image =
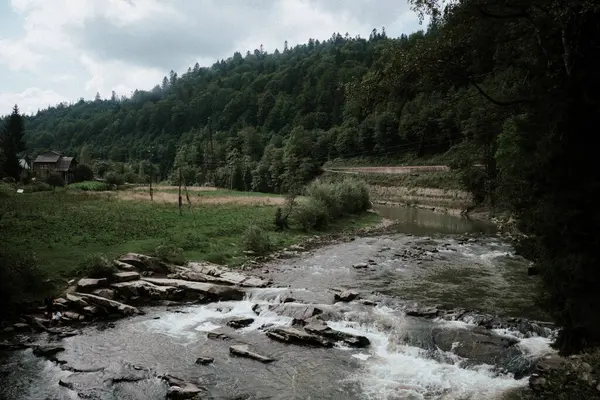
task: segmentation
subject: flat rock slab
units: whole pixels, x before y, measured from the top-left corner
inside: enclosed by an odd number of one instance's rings
[[[92,294],[97,295],[95,296],[103,297],[107,299],[114,300],[115,296],[115,291],[111,289],[107,288],[100,288],[102,289],[97,289],[92,292]]]
[[[333,347],[333,342],[323,337],[309,333],[305,331],[291,327],[274,327],[269,329],[266,333],[268,337],[274,340],[286,343],[311,346],[326,347]]]
[[[83,278],[78,281],[77,286],[77,290],[81,292],[90,292],[101,287],[106,286],[108,282],[106,278],[100,278],[96,279],[90,278]]]
[[[128,282],[138,280],[140,279],[140,275],[138,272],[132,271],[125,271],[121,272],[113,273],[112,277],[112,281],[115,282]]]
[[[200,263],[188,263],[188,266],[179,270],[178,275],[182,278],[188,280],[200,282],[205,282],[228,285],[232,285],[244,287],[250,287],[257,288],[269,286],[269,281],[253,276],[249,276],[239,272],[234,272],[220,266],[214,264]]]
[[[230,354],[242,357],[253,359],[259,361],[263,363],[269,363],[274,361],[274,359],[264,356],[255,352],[251,350],[249,345],[243,344],[238,345],[234,345],[230,347]]]
[[[133,271],[135,270],[135,266],[132,265],[118,260],[114,260],[113,262],[116,267],[120,270],[125,271]]]
[[[67,292],[66,297],[67,301],[74,304],[75,305],[82,308],[88,306],[89,304],[81,297]]]
[[[171,286],[162,286],[154,284],[144,280],[135,280],[135,281],[115,283],[110,286],[123,297],[127,299],[135,297],[154,300],[161,300],[170,299],[177,296],[181,290]]]
[[[352,267],[356,269],[364,269],[368,268],[368,264],[366,263],[356,263],[358,264],[353,264]]]
[[[204,296],[208,297],[211,300],[223,300],[227,301],[232,300],[242,300],[244,296],[244,292],[237,288],[226,286],[200,282],[192,282],[180,279],[154,278],[142,278],[146,281],[159,286],[169,286],[183,289],[186,293]]]
[[[131,315],[142,314],[137,308],[129,305],[95,295],[83,293],[76,293],[76,295],[81,297],[88,302],[99,307],[105,308],[122,315],[129,316]]]

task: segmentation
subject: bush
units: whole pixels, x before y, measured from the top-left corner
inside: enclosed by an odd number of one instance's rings
[[[106,172],[105,180],[108,185],[110,185],[118,187],[124,184],[125,182],[124,177],[121,175],[114,172],[108,172],[107,174]]]
[[[33,182],[33,183],[25,188],[25,191],[34,192],[50,191],[54,188],[52,186],[44,182]]]
[[[370,209],[370,201],[367,186],[361,181],[353,179],[344,179],[343,181],[334,183],[324,183],[317,181],[314,182],[307,187],[306,194],[308,197],[319,201],[326,207],[327,212],[332,219],[336,219],[345,215],[356,214]]]
[[[154,256],[159,259],[165,262],[178,265],[182,265],[185,264],[186,260],[184,256],[184,251],[182,248],[176,247],[172,245],[159,245],[154,251]]]
[[[75,167],[73,180],[74,182],[78,182],[89,181],[93,179],[94,175],[93,171],[88,165],[84,164],[80,164]]]
[[[0,317],[4,316],[9,317],[13,316],[18,313],[18,305],[44,296],[52,291],[53,287],[49,282],[43,269],[41,269],[37,260],[32,254],[21,254],[15,253],[2,249],[0,252],[0,293],[2,293],[2,299],[3,305],[0,309]]]
[[[85,276],[92,278],[108,278],[112,276],[112,274],[118,271],[116,267],[105,255],[98,253],[96,254],[88,255],[80,265],[79,269],[77,271],[78,275]]]
[[[250,225],[246,231],[243,238],[243,246],[246,251],[251,251],[258,255],[263,255],[267,253],[272,250],[273,246],[270,238],[266,232],[258,226],[254,225]]]
[[[327,204],[321,200],[313,198],[309,198],[308,200],[299,204],[294,210],[292,214],[293,222],[301,227],[305,231],[326,229],[332,217],[328,212]]]
[[[103,191],[107,190],[107,186],[105,183],[97,181],[83,181],[85,182],[80,182],[68,185],[69,188],[81,190],[86,191]]]

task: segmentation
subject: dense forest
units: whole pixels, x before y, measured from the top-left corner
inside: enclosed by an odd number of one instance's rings
[[[51,149],[78,156],[80,162],[89,163],[91,159],[112,161],[131,182],[141,175],[146,179],[150,171],[149,160],[154,166],[155,179],[166,180],[180,167],[188,184],[211,182],[236,189],[275,192],[288,190],[292,182],[305,182],[313,177],[322,163],[332,158],[365,155],[399,154],[408,149],[422,154],[447,150],[453,142],[462,138],[459,128],[448,121],[439,123],[427,120],[441,105],[437,103],[423,110],[423,104],[441,96],[436,93],[424,96],[417,90],[391,101],[387,100],[368,108],[349,98],[348,85],[359,83],[367,74],[384,69],[387,51],[396,47],[409,51],[428,34],[421,32],[391,40],[383,30],[373,30],[368,40],[335,34],[327,41],[310,40],[305,44],[268,54],[260,48],[243,56],[239,52],[207,69],[196,65],[180,76],[173,72],[150,91],[137,91],[129,98],[118,98],[114,93],[108,100],[80,101],[74,105],[59,104],[26,119],[28,150],[33,153]],[[101,175],[112,166],[97,163],[97,172]]]
[[[205,69],[196,65],[180,76],[173,72],[151,91],[137,91],[129,98],[113,98],[52,107],[26,119],[28,149],[33,152],[49,148],[80,155],[80,161],[96,160],[96,172],[100,175],[112,165],[120,165],[123,174],[146,177],[149,171],[164,180],[180,167],[189,183],[212,182],[239,189],[281,192],[294,189],[316,175],[322,162],[339,157],[399,155],[408,151],[419,156],[451,150],[453,166],[462,171],[464,185],[473,193],[476,201],[492,208],[508,210],[515,216],[524,235],[517,248],[541,267],[542,301],[562,329],[556,344],[565,354],[600,344],[600,309],[598,256],[600,216],[596,202],[599,191],[599,170],[591,140],[600,124],[600,56],[600,4],[593,0],[464,0],[447,5],[435,0],[411,0],[416,11],[431,21],[426,31],[394,39],[374,30],[368,40],[335,34],[325,42],[316,41],[268,54],[260,49],[244,56],[238,53]]]

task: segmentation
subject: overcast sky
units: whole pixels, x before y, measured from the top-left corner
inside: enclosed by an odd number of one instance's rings
[[[119,94],[129,94],[135,89],[150,89],[173,69],[180,74],[196,62],[207,67],[218,59],[230,57],[234,51],[254,50],[262,44],[267,52],[282,49],[285,39],[292,46],[312,38],[328,39],[334,31],[367,37],[372,29],[385,27],[389,37],[420,30],[417,17],[410,9],[406,0],[80,0],[0,0],[0,115],[8,114],[14,104],[18,104],[22,111],[30,113],[62,101],[74,102],[80,98],[92,99],[98,91],[104,99],[114,90]]]

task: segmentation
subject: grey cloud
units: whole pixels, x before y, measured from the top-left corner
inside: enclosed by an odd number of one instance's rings
[[[245,3],[241,6],[234,7],[227,3],[211,2],[194,3],[188,2],[172,3],[183,18],[173,15],[158,15],[131,25],[120,26],[104,17],[97,17],[87,21],[82,31],[78,32],[79,47],[103,60],[117,60],[141,66],[161,68],[167,70],[188,62],[191,56],[216,59],[225,52],[235,47],[236,43],[253,29],[253,25],[260,23],[261,13],[270,11],[269,1],[257,1]]]
[[[196,2],[182,0],[169,3],[183,16],[183,20],[173,15],[158,15],[132,25],[120,26],[104,17],[97,17],[86,22],[84,29],[76,33],[81,48],[100,59],[109,60],[117,60],[141,66],[154,67],[167,71],[175,67],[185,65],[195,58],[216,59],[232,52],[240,42],[259,31],[270,36],[264,39],[265,43],[275,40],[282,43],[287,37],[279,37],[283,32],[270,31],[270,26],[279,18],[275,11],[277,0],[260,0],[231,2],[222,2],[215,0]],[[315,9],[334,14],[346,13],[362,25],[377,28],[391,24],[410,9],[408,3],[396,0],[308,0]],[[360,32],[352,32],[353,26],[345,29],[353,36]],[[310,33],[306,32],[306,40],[310,37]]]

